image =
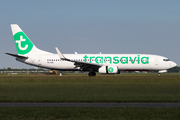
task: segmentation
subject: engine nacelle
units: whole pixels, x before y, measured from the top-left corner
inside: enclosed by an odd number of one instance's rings
[[[119,74],[121,72],[118,71],[118,67],[116,66],[103,66],[99,68],[99,73],[102,74]]]
[[[159,73],[166,73],[168,71],[166,70],[163,70],[159,71]]]

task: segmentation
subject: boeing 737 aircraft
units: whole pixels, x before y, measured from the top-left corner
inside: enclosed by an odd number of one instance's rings
[[[18,54],[5,53],[12,56],[16,58],[16,60],[27,64],[35,66],[49,69],[53,70],[68,71],[87,71],[89,72],[88,76],[95,76],[97,71],[101,74],[119,74],[121,70],[122,71],[148,71],[155,70],[159,71],[158,74],[159,77],[161,72],[167,72],[167,69],[173,68],[177,65],[176,63],[171,61],[167,58],[162,56],[145,54],[76,54],[62,54],[57,47],[55,48],[57,52],[57,54],[52,53],[41,50],[37,48],[17,24],[11,24],[11,27],[17,51]]]

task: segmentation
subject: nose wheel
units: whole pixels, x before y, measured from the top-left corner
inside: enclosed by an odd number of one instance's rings
[[[93,71],[92,71],[87,74],[91,77],[92,76],[96,76],[96,73]]]
[[[159,73],[156,75],[159,77],[162,75]]]

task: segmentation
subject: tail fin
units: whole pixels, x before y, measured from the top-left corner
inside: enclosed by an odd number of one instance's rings
[[[11,24],[12,33],[13,33],[14,40],[16,47],[18,55],[22,55],[37,54],[50,54],[49,52],[43,51],[37,48],[36,47],[32,42],[27,36],[21,29],[17,24]]]

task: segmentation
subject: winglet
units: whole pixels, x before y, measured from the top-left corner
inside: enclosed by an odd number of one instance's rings
[[[65,60],[66,58],[64,56],[56,46],[55,48],[59,56],[59,58]]]

